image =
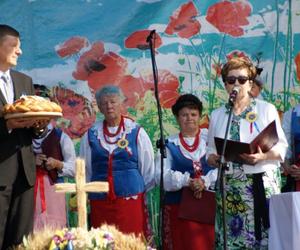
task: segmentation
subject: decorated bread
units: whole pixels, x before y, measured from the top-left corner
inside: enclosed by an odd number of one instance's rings
[[[31,95],[33,96],[22,95],[21,97],[12,104],[6,104],[4,107],[3,111],[4,115],[7,114],[17,113],[36,112],[56,112],[61,113],[62,111],[61,107],[57,104],[46,99],[42,97]]]

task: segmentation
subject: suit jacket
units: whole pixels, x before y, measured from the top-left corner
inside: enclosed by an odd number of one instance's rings
[[[33,152],[32,147],[33,129],[28,128],[14,129],[9,133],[6,124],[2,111],[6,101],[1,91],[0,92],[0,186],[4,186],[13,184],[17,175],[19,168],[24,168],[25,175],[29,185],[34,185],[35,181],[35,161]],[[14,99],[17,100],[23,94],[30,95],[34,95],[34,88],[32,83],[32,79],[28,76],[22,73],[10,69],[10,73],[14,88]]]

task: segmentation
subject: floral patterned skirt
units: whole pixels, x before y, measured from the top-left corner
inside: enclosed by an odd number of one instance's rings
[[[262,228],[262,241],[257,241],[255,237],[254,212],[253,189],[253,183],[252,174],[244,174],[239,176],[231,175],[226,175],[226,183],[225,187],[226,193],[226,217],[227,239],[227,246],[229,250],[248,249],[268,249],[268,229]],[[266,199],[267,197],[267,204],[271,195],[276,194],[280,192],[280,172],[279,169],[269,170],[263,174],[263,182],[265,189]],[[215,229],[216,249],[223,249],[223,236],[222,213],[222,201],[220,191],[216,195],[217,203],[216,224]]]

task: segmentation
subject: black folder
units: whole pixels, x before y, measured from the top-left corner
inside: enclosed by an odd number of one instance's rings
[[[279,140],[278,133],[277,133],[275,120],[272,122],[260,132],[260,134],[256,136],[251,143],[239,142],[240,141],[227,140],[227,142],[224,156],[226,161],[235,162],[233,163],[249,164],[244,161],[239,155],[244,153],[249,154],[253,154],[257,152],[257,148],[259,145],[264,153],[270,150]],[[215,143],[217,150],[217,154],[221,155],[224,142],[224,139],[215,137]]]

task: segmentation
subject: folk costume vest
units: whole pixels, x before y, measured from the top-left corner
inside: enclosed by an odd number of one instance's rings
[[[48,157],[52,157],[58,160],[63,161],[63,156],[60,145],[60,141],[62,133],[62,130],[57,128],[53,128],[53,129],[50,133],[43,141],[41,147],[43,154],[44,154]],[[57,174],[57,170],[53,169],[53,170],[48,171],[48,174],[54,184],[56,182],[59,180],[56,179],[58,178]],[[63,181],[59,181],[60,182],[62,182]]]
[[[293,109],[291,123],[291,127],[292,143],[293,153],[292,151],[294,162],[299,168],[300,166],[300,116],[297,116],[297,112],[294,110]],[[300,181],[295,181],[294,179],[294,190],[292,191],[300,191]]]
[[[300,163],[300,126],[300,116],[297,116],[297,111],[296,113],[293,109],[292,116],[292,120],[291,118],[292,123],[291,126],[291,130],[293,141],[292,141],[294,149],[293,151],[294,155],[293,156],[295,160],[295,163]]]
[[[170,151],[173,159],[171,169],[175,171],[180,171],[181,173],[188,172],[190,173],[190,178],[195,178],[194,164],[195,164],[192,160],[185,157],[180,149],[179,145],[175,145],[174,143],[168,142],[166,145],[167,147]],[[165,204],[179,204],[180,202],[182,190],[177,190],[179,191],[170,191],[166,192],[165,197]],[[198,163],[196,164],[200,164],[201,174],[201,175],[205,175],[212,168],[206,163],[205,155],[200,158]]]
[[[100,199],[102,200],[107,198],[112,199],[116,197],[129,197],[144,192],[145,187],[143,178],[139,171],[138,166],[137,138],[140,127],[137,126],[132,129],[130,133],[126,134],[126,140],[129,142],[126,148],[117,147],[111,154],[101,145],[101,141],[98,139],[97,130],[94,126],[88,132],[88,138],[91,149],[91,156],[92,172],[91,181],[108,181],[110,189],[108,195],[105,193],[89,193],[89,199],[93,200]],[[112,183],[110,185],[110,179]]]

